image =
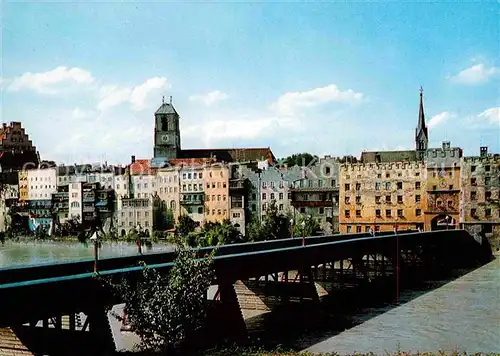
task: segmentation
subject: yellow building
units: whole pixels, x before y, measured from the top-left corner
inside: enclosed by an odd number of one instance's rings
[[[19,177],[19,200],[22,201],[27,201],[28,199],[28,175],[27,171],[18,171]]]
[[[450,142],[444,141],[441,148],[427,149],[425,161],[427,168],[427,181],[426,188],[427,196],[425,208],[425,230],[453,229],[458,227],[459,217],[461,184],[460,179],[460,168],[462,153],[462,149],[450,146]]]
[[[424,223],[425,182],[426,176],[426,171],[424,163],[417,161],[412,162],[362,163],[350,163],[342,164],[340,168],[339,217],[340,233],[368,232],[371,228],[377,231],[391,231],[396,227],[400,229],[410,229],[422,228]]]
[[[204,173],[205,197],[205,221],[216,222],[221,222],[225,220],[229,220],[230,205],[229,192],[229,169],[227,165],[223,164],[213,164],[205,166]]]

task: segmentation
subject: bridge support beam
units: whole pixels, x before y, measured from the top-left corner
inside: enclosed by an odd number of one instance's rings
[[[226,282],[219,284],[220,305],[220,309],[217,310],[217,319],[225,337],[231,340],[240,342],[247,339],[247,328],[240,307],[234,285]]]

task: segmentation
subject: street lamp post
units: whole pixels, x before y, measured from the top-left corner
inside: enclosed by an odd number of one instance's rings
[[[98,271],[98,249],[99,241],[97,232],[96,230],[90,239],[93,242],[94,246],[94,273],[97,273]]]
[[[305,228],[306,224],[304,219],[301,224],[302,230],[302,246],[305,246]]]
[[[290,219],[290,233],[292,240],[294,237],[294,219],[292,219],[294,218]]]
[[[396,304],[399,304],[399,283],[400,265],[399,258],[400,254],[399,241],[399,235],[397,230],[398,228],[397,220],[396,219],[396,224],[394,228],[394,233],[396,237]]]
[[[138,236],[137,239],[138,253],[142,255],[141,237],[141,231],[142,229],[140,224],[138,224],[136,229],[137,231]]]

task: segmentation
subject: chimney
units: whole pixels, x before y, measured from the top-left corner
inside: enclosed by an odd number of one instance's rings
[[[132,164],[135,163],[136,160],[135,155],[132,155],[131,158],[131,162]]]
[[[487,157],[488,153],[488,147],[486,146],[482,146],[484,147],[480,147],[480,157]]]

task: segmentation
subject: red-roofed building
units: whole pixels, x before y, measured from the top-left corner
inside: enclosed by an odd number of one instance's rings
[[[135,159],[135,156],[132,156],[131,163],[129,169],[131,175],[155,175],[157,170],[156,168],[152,168],[151,165],[151,159]]]

